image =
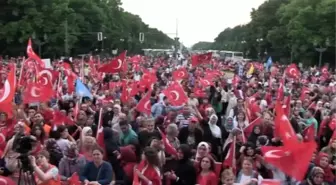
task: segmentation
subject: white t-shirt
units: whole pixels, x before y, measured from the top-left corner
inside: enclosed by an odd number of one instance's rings
[[[247,176],[243,174],[242,173],[241,178],[239,183],[243,183],[247,182],[251,180],[251,176]],[[258,185],[260,185],[263,179],[262,176],[258,175]]]

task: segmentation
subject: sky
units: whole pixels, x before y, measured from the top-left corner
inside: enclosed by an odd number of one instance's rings
[[[150,26],[158,29],[162,31],[172,38],[175,37],[176,29],[176,25],[178,25],[178,36],[184,45],[189,47],[200,41],[207,41],[212,42],[218,35],[222,31],[226,28],[248,23],[250,20],[250,13],[252,8],[256,8],[266,0],[184,0],[122,0],[124,10],[140,16],[144,22]]]

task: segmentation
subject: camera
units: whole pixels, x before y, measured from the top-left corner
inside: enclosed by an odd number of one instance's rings
[[[17,159],[21,161],[23,171],[33,171],[33,169],[31,165],[30,166],[30,161],[28,157],[29,155],[29,151],[31,151],[33,146],[33,144],[35,141],[32,137],[28,136],[21,135],[17,135],[13,143],[13,150],[21,155]]]

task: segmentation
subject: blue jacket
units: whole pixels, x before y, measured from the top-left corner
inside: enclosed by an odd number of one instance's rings
[[[89,162],[86,164],[80,177],[80,179],[83,183],[85,180],[92,181],[97,181],[102,185],[108,185],[111,183],[112,179],[112,173],[113,175],[112,167],[110,163],[104,161],[98,168],[95,166],[94,162]]]

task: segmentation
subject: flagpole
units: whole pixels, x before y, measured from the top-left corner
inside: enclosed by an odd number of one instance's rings
[[[23,69],[25,62],[25,56],[24,58],[23,56],[22,63],[19,76],[18,82],[20,83],[22,77]]]

